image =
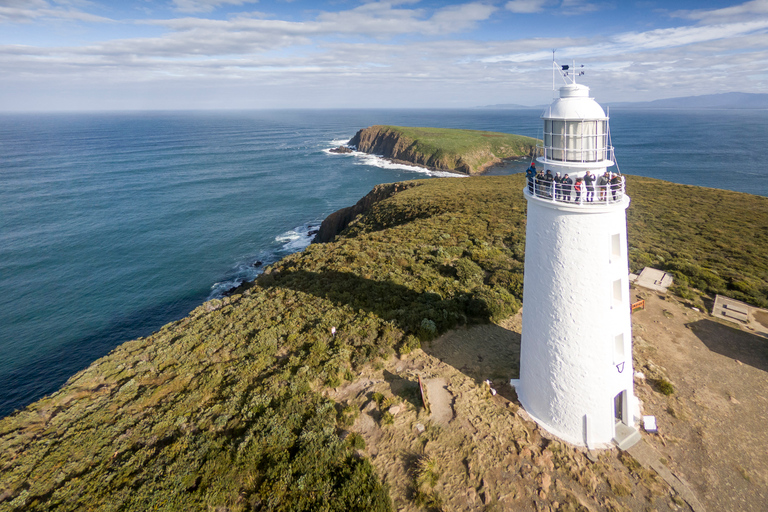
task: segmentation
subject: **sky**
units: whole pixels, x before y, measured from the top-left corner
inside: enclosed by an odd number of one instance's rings
[[[584,75],[578,78],[599,102],[640,101],[729,92],[768,93],[768,0],[742,2],[707,0],[501,0],[497,1],[361,0],[0,0],[0,111],[157,110],[303,108],[464,108],[500,104],[543,105],[553,98],[553,55],[558,64],[584,65]]]

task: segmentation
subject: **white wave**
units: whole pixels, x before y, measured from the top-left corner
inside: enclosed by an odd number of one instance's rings
[[[357,158],[355,165],[368,165],[386,169],[397,170],[402,170],[420,173],[435,177],[465,177],[465,175],[444,171],[437,171],[418,166],[398,163],[393,162],[380,155],[374,155],[356,151],[351,154]]]
[[[295,228],[279,235],[274,240],[282,244],[282,250],[290,253],[301,251],[311,244],[315,233],[320,225],[316,222],[311,222]]]
[[[342,146],[343,145],[345,146],[351,140],[351,136],[350,138],[342,139],[335,139],[330,141],[330,144],[334,147]]]
[[[280,234],[276,236],[270,248],[260,251],[256,256],[244,256],[221,281],[213,284],[209,295],[206,300],[217,299],[224,296],[233,289],[245,282],[252,281],[262,274],[265,267],[278,261],[286,255],[302,251],[310,245],[321,223],[317,221],[312,221]]]

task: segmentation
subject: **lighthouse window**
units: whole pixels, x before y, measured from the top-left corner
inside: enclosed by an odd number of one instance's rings
[[[623,301],[622,292],[622,284],[621,279],[613,281],[613,304],[615,308],[621,305]]]
[[[620,334],[615,336],[614,345],[614,364],[618,364],[625,361],[625,352],[624,335]]]
[[[565,146],[565,121],[559,120],[552,120],[552,145],[553,151],[552,158],[555,160],[564,160],[565,157],[563,149]]]
[[[616,260],[622,256],[621,245],[621,237],[618,233],[612,235],[611,240],[611,261]]]
[[[566,156],[566,161],[581,161],[583,158],[581,153],[582,145],[582,121],[566,121],[566,147],[567,151]]]

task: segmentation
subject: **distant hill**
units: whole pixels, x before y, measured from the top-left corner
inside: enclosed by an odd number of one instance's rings
[[[639,109],[768,109],[768,94],[731,92],[716,94],[671,98],[642,102],[609,102],[601,105],[613,107]],[[546,105],[529,106],[517,104],[497,104],[475,107],[479,109],[515,110],[528,109],[544,109]]]
[[[698,109],[768,109],[768,94],[762,94],[732,92],[726,93],[673,98],[644,102],[614,102],[605,104],[611,107],[646,109],[647,108]]]
[[[506,109],[510,110],[533,109],[540,109],[545,107],[543,106],[531,106],[516,104],[496,104],[492,105],[488,105],[475,107],[475,108],[480,109]]]

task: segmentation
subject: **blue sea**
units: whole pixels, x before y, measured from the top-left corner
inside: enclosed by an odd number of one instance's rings
[[[124,341],[148,334],[261,271],[262,267],[307,246],[324,216],[354,203],[378,183],[441,176],[416,168],[391,164],[370,156],[329,154],[328,149],[349,140],[358,129],[375,124],[449,127],[509,132],[541,138],[539,110],[314,110],[298,111],[0,114],[0,418],[59,388],[67,378]],[[762,160],[768,141],[767,111],[637,111],[614,109],[611,113],[612,138],[621,172],[688,184],[733,190],[768,196],[768,170]],[[522,172],[529,163],[521,160],[491,171],[494,175]]]

